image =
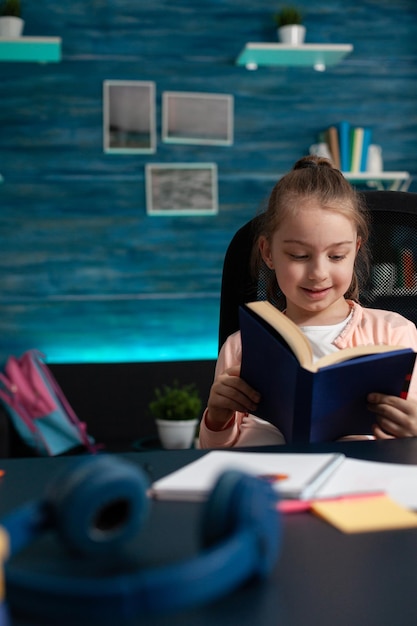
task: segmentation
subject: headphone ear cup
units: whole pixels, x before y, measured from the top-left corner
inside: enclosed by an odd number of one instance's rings
[[[237,527],[239,521],[236,506],[239,496],[243,475],[241,472],[231,470],[223,473],[218,479],[203,509],[201,537],[203,546],[209,548],[230,536]]]
[[[249,528],[256,534],[259,550],[258,554],[259,558],[254,568],[254,573],[264,577],[270,572],[276,561],[279,551],[281,540],[281,522],[277,507],[278,496],[271,486],[266,481],[231,469],[220,476],[203,510],[202,528],[201,532],[203,545],[208,548],[222,541],[244,528]]]
[[[72,464],[61,474],[57,475],[47,490],[43,502],[43,506],[48,520],[56,526],[58,534],[71,551],[87,554],[117,553],[123,545],[132,539],[142,525],[148,512],[149,504],[146,492],[148,482],[145,476],[137,466],[120,458],[105,455],[85,457]]]

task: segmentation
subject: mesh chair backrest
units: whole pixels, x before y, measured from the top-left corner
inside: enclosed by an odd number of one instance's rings
[[[397,311],[417,324],[417,194],[407,192],[385,191],[364,191],[363,195],[371,214],[371,228],[369,246],[371,254],[371,269],[368,281],[361,293],[361,303],[367,306]],[[225,256],[222,279],[219,326],[219,348],[223,343],[227,336],[238,329],[238,309],[240,304],[253,300],[262,300],[266,298],[266,282],[265,273],[262,269],[256,280],[251,275],[250,260],[258,218],[256,217],[237,231],[230,243]]]
[[[369,246],[371,253],[371,270],[367,284],[361,293],[361,302],[366,306],[396,311],[400,313],[417,324],[417,193],[388,192],[373,192],[379,195],[368,195],[368,203],[371,213],[371,229]]]

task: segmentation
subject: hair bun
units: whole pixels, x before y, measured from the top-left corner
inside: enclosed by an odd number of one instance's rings
[[[310,155],[302,158],[297,161],[294,166],[292,170],[296,170],[308,168],[317,168],[322,166],[327,168],[334,169],[332,163],[326,158],[315,155]]]

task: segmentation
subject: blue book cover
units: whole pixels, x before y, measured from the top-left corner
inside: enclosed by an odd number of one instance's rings
[[[351,150],[350,125],[349,121],[342,121],[338,123],[339,137],[340,163],[341,171],[344,172],[350,172],[351,156],[350,158]]]
[[[367,164],[368,148],[371,143],[372,139],[372,130],[368,127],[364,127],[363,139],[362,152],[360,166],[360,172],[367,172]]]
[[[261,400],[254,414],[259,417],[274,424],[283,434],[287,443],[299,443],[333,441],[350,434],[371,434],[376,415],[368,411],[366,399],[368,393],[375,391],[403,397],[417,356],[411,349],[396,347],[390,351],[389,346],[363,346],[334,353],[324,358],[323,367],[316,368],[320,363],[312,364],[311,347],[300,329],[268,302],[256,302],[240,307],[240,327],[242,343],[241,377],[253,388],[261,394]]]

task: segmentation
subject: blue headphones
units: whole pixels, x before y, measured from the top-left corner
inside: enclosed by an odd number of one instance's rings
[[[59,619],[59,623],[117,623],[153,613],[171,611],[200,604],[224,595],[251,577],[266,577],[272,570],[278,557],[281,535],[280,519],[276,509],[276,494],[266,481],[231,470],[221,475],[203,508],[201,535],[202,550],[194,557],[172,564],[104,577],[57,576],[18,568],[12,563],[6,565],[6,600],[11,609],[37,620]],[[71,551],[85,556],[94,555],[108,560],[120,558],[121,548],[135,536],[147,517],[149,502],[147,495],[148,481],[139,468],[129,461],[108,455],[79,458],[54,479],[41,500],[30,503],[14,511],[0,522],[9,535],[11,557],[43,533],[54,528]]]

